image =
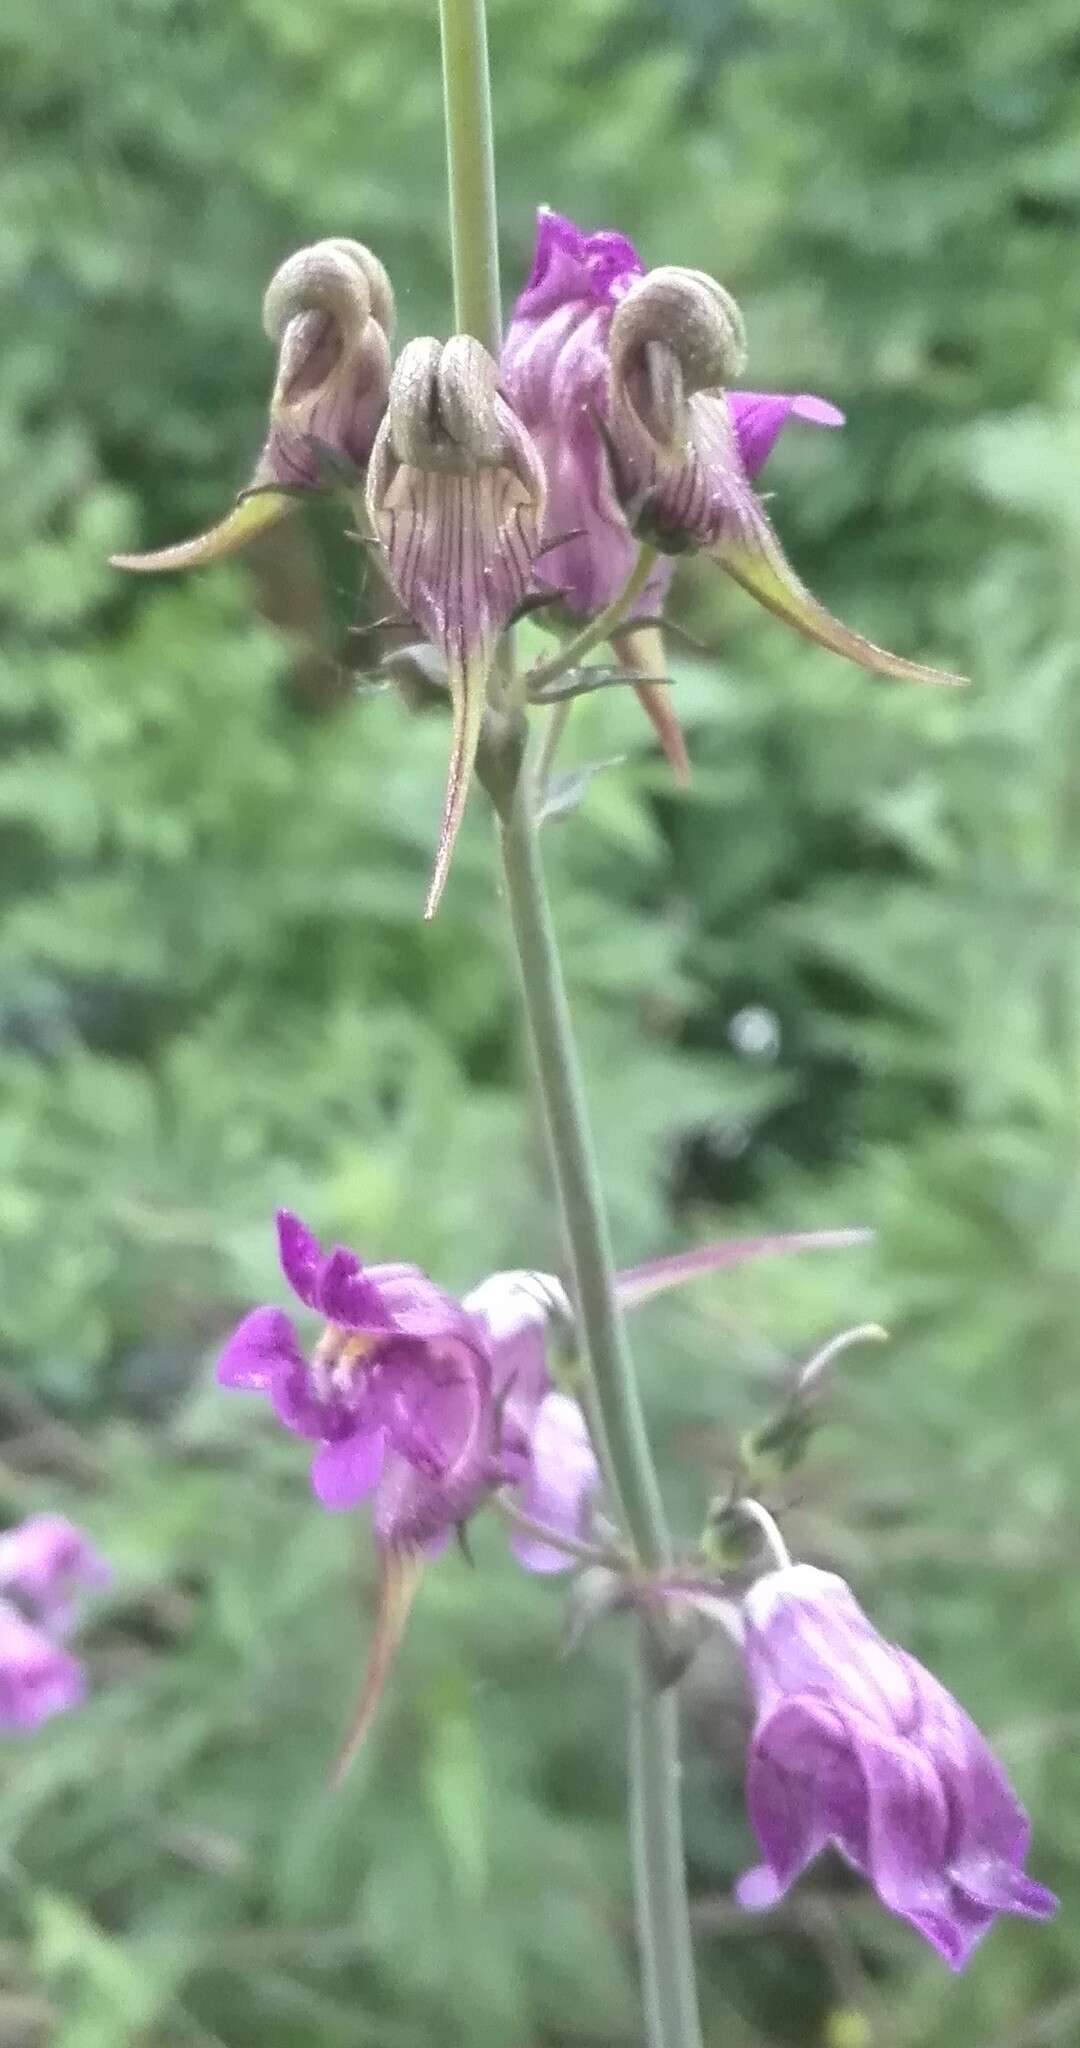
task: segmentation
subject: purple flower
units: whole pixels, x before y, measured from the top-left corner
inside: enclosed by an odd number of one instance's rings
[[[110,1576],[108,1566],[80,1529],[61,1515],[46,1513],[32,1517],[0,1536],[0,1594],[7,1602],[16,1601],[32,1620],[56,1635],[66,1633],[74,1620],[75,1606],[71,1595],[80,1588],[106,1585]]]
[[[51,1716],[77,1704],[83,1696],[86,1676],[80,1663],[50,1638],[44,1630],[31,1624],[10,1601],[0,1599],[0,1729],[32,1729]]]
[[[280,266],[266,291],[263,308],[264,328],[278,347],[278,370],[270,404],[268,435],[249,485],[220,524],[188,541],[147,554],[114,556],[113,565],[141,572],[175,571],[200,566],[235,553],[293,510],[302,495],[358,481],[369,460],[386,404],[390,377],[390,342],[395,316],[393,292],[383,264],[361,243],[334,237],[295,253]]]
[[[610,230],[587,234],[553,211],[540,209],[532,271],[515,308],[503,348],[501,367],[507,394],[539,450],[548,482],[539,578],[576,615],[592,616],[613,601],[630,574],[638,549],[616,489],[598,421],[609,427],[609,338],[615,311],[646,272],[629,240]],[[821,425],[840,425],[843,417],[834,406],[811,396],[734,393],[727,399],[744,469],[750,477],[760,468],[788,418],[795,416]],[[638,694],[676,770],[685,779],[685,751],[665,686],[654,681],[637,685]],[[672,561],[662,558],[655,566],[626,620],[653,616],[661,609],[673,572]],[[655,636],[621,633],[615,647],[625,667],[655,671],[663,657]]]
[[[911,1923],[957,1971],[1000,1911],[1044,1919],[1056,1910],[1055,1896],[1024,1874],[1029,1823],[1003,1771],[973,1722],[938,1682],[914,1658],[878,1635],[841,1578],[804,1564],[766,1574],[752,1587],[743,1604],[744,1652],[756,1709],[747,1776],[748,1811],[766,1861],[740,1881],[741,1903],[757,1910],[774,1904],[829,1842],[870,1882],[886,1907]]]
[[[543,468],[532,440],[499,388],[497,366],[478,341],[459,334],[443,346],[431,337],[409,342],[394,367],[386,416],[375,441],[368,477],[367,511],[393,586],[406,611],[445,660],[453,717],[452,753],[437,851],[425,912],[432,917],[442,893],[465,806],[480,733],[488,679],[497,641],[530,587],[540,539],[545,493]]]
[[[547,1362],[547,1346],[553,1321],[572,1329],[570,1304],[554,1276],[510,1271],[492,1276],[466,1298],[465,1306],[483,1322],[491,1346],[495,1392],[501,1415],[502,1465],[505,1478],[516,1481],[516,1503],[522,1514],[558,1536],[586,1540],[601,1477],[580,1403],[554,1385]],[[514,1529],[509,1537],[513,1553],[530,1572],[550,1573],[567,1570],[572,1561],[567,1552],[528,1531]]]
[[[606,441],[616,494],[638,536],[669,555],[695,550],[709,555],[764,606],[809,639],[879,675],[948,683],[959,679],[896,657],[835,620],[802,584],[788,562],[762,504],[751,487],[741,444],[745,442],[754,461],[770,444],[778,416],[760,407],[743,409],[741,423],[731,410],[726,387],[740,373],[746,354],[741,314],[731,295],[705,273],[663,266],[632,282],[610,319],[605,417]]]
[[[497,1472],[497,1418],[487,1337],[478,1320],[411,1265],[390,1264],[363,1267],[354,1254],[338,1246],[327,1253],[294,1214],[278,1212],[279,1251],[283,1273],[300,1302],[328,1321],[309,1358],[301,1352],[291,1318],[277,1307],[259,1307],[243,1319],[224,1349],[216,1370],[221,1385],[266,1393],[286,1428],[319,1444],[310,1473],[315,1494],[328,1509],[348,1509],[372,1495],[376,1538],[385,1548],[437,1547],[489,1489]]]

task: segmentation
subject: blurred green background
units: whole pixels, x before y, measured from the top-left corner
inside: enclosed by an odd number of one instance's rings
[[[0,1512],[66,1507],[116,1561],[118,1586],[87,1632],[92,1703],[4,1752],[0,1801],[0,2043],[9,2048],[609,2048],[638,2041],[623,1823],[619,1625],[559,1665],[560,1593],[513,1570],[494,1525],[428,1575],[382,1721],[341,1794],[325,1789],[369,1628],[370,1558],[360,1519],[322,1516],[308,1498],[302,1447],[211,1382],[214,1347],[241,1308],[279,1293],[268,1217],[279,1200],[370,1255],[413,1258],[459,1289],[501,1264],[552,1264],[559,1251],[528,1095],[486,818],[475,800],[436,926],[418,921],[444,773],[446,727],[353,686],[372,646],[348,631],[382,607],[331,510],[250,561],[183,582],[127,583],[103,566],[108,550],[172,540],[214,517],[251,472],[273,365],[258,323],[264,281],[290,249],[328,232],[367,239],[392,270],[403,333],[446,329],[449,299],[434,0],[9,0],[3,23],[0,790]],[[993,1736],[1035,1818],[1034,1871],[1065,1900],[1053,1927],[1000,1924],[961,1981],[828,1866],[767,1921],[732,1910],[730,1880],[752,1853],[739,1780],[745,1721],[738,1676],[720,1649],[700,1657],[684,1689],[688,1826],[709,2048],[1068,2048],[1080,2038],[1080,1586],[1077,1579],[1080,1047],[1080,37],[1074,0],[994,10],[963,0],[493,0],[506,298],[523,281],[538,201],[635,236],[646,259],[713,269],[746,306],[753,386],[821,391],[849,412],[842,435],[790,428],[767,473],[774,517],[800,570],[837,613],[890,646],[970,672],[966,694],[880,684],[801,644],[698,565],[682,571],[673,610],[705,652],[673,652],[696,779],[675,795],[634,702],[614,692],[577,708],[567,756],[628,756],[549,837],[554,886],[621,1260],[755,1224],[873,1223],[875,1250],[773,1262],[710,1282],[638,1320],[639,1360],[674,1510],[691,1533],[734,1440],[766,1408],[779,1374],[845,1322],[884,1319],[892,1345],[851,1355],[785,1524],[796,1548],[847,1573],[879,1623],[932,1665]]]

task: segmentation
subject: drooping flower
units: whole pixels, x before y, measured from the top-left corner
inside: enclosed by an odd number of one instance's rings
[[[285,1278],[301,1302],[327,1322],[309,1358],[302,1353],[291,1317],[273,1306],[256,1308],[239,1324],[220,1357],[216,1374],[224,1386],[266,1393],[286,1428],[319,1444],[310,1473],[317,1498],[329,1509],[348,1509],[371,1495],[376,1539],[386,1549],[439,1548],[454,1525],[464,1520],[497,1477],[497,1422],[489,1347],[479,1321],[413,1266],[392,1263],[364,1268],[354,1254],[338,1246],[327,1253],[295,1215],[283,1210],[278,1215],[279,1254]]]
[[[765,1909],[779,1900],[822,1849],[830,1842],[870,1882],[885,1906],[913,1925],[957,1971],[998,1914],[1006,1911],[1041,1920],[1055,1911],[1055,1896],[1024,1873],[1030,1825],[1003,1771],[974,1723],[945,1689],[913,1657],[879,1636],[842,1579],[802,1563],[770,1572],[756,1582],[743,1602],[744,1653],[756,1714],[748,1761],[747,1803],[765,1861],[741,1880],[738,1896],[749,1909]]]
[[[385,268],[365,245],[343,238],[331,238],[294,253],[276,272],[263,299],[264,330],[278,348],[277,376],[270,404],[268,436],[250,482],[224,520],[204,534],[159,551],[113,557],[114,566],[145,572],[180,570],[203,565],[236,552],[289,513],[306,494],[357,483],[368,462],[387,399],[390,376],[390,344],[395,314],[393,294]]]
[[[41,1628],[35,1626],[8,1600],[0,1600],[0,1729],[32,1729],[51,1716],[78,1704],[85,1692],[85,1675],[82,1665]]]
[[[573,616],[592,616],[611,604],[627,581],[638,550],[615,487],[602,432],[609,424],[609,339],[615,311],[646,272],[632,243],[613,231],[586,232],[547,208],[540,210],[532,271],[515,307],[502,352],[501,368],[508,395],[540,451],[549,486],[537,582],[557,594]],[[820,425],[842,425],[843,415],[821,398],[744,392],[728,394],[730,415],[746,475],[752,477],[762,465],[786,421],[793,416]],[[614,644],[623,667],[642,674],[662,669],[662,650],[654,628],[631,629],[634,618],[649,619],[661,610],[674,565],[661,558],[627,613],[628,626]],[[687,757],[664,684],[648,680],[636,690],[677,772],[685,779]]]
[[[65,1634],[75,1618],[75,1594],[83,1588],[99,1587],[109,1582],[109,1567],[82,1531],[62,1515],[45,1513],[33,1516],[0,1536],[0,1597],[17,1602],[30,1618],[54,1634]]]
[[[450,766],[437,852],[424,914],[432,917],[442,892],[465,805],[480,732],[488,678],[498,638],[530,587],[541,534],[545,494],[544,473],[532,440],[500,389],[495,362],[477,340],[459,334],[443,345],[433,338],[417,338],[402,351],[392,374],[387,412],[372,452],[367,491],[368,514],[395,591],[406,611],[445,660],[454,723]]]

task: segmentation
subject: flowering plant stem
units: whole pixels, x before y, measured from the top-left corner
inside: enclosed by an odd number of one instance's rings
[[[499,814],[499,841],[508,904],[591,1382],[591,1408],[612,1495],[639,1562],[653,1571],[670,1562],[670,1540],[614,1282],[614,1265],[567,1000],[539,851],[536,774],[532,755],[520,745],[520,729],[508,731],[502,773],[490,779]],[[685,1878],[680,1799],[677,1710],[672,1692],[658,1693],[650,1680],[644,1637],[639,1632],[631,1704],[630,1774],[637,1924],[649,2048],[701,2048]],[[456,326],[498,355],[501,337],[493,145],[484,0],[440,0]]]

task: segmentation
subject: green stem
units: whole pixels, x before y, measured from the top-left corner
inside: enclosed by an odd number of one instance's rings
[[[599,1445],[612,1492],[640,1562],[655,1570],[669,1563],[670,1544],[631,1358],[614,1286],[614,1269],[602,1192],[591,1140],[569,1009],[540,859],[533,768],[527,759],[500,817],[500,844],[506,890],[554,1171],[590,1372]],[[658,1693],[651,1683],[643,1638],[638,1645],[630,1718],[631,1827],[638,1935],[649,2048],[701,2048],[686,1888],[679,1780],[677,1708],[673,1692]]]
[[[673,1687],[658,1694],[650,1683],[643,1645],[639,1642],[631,1676],[629,1751],[631,1795],[631,1836],[639,1889],[637,1927],[649,2048],[676,2043],[682,2048],[702,2048],[685,1881],[685,1858],[681,1813],[681,1775],[677,1697]]]
[[[561,647],[555,655],[535,665],[526,678],[529,696],[561,677],[620,627],[634,601],[640,594],[657,559],[656,551],[642,544],[628,579],[610,604]]]
[[[670,1547],[625,1329],[615,1294],[615,1269],[574,1044],[570,1013],[543,875],[535,815],[535,782],[528,760],[519,775],[507,812],[500,819],[500,842],[507,897],[569,1255],[612,1484],[638,1559],[654,1570],[669,1561]]]
[[[515,733],[508,727],[506,762],[511,767],[498,799],[504,877],[592,1385],[591,1407],[613,1494],[641,1561],[655,1570],[671,1556],[660,1494],[615,1290],[611,1249],[561,968],[539,854],[533,762],[515,753]],[[649,2048],[702,2048],[693,1974],[679,1798],[676,1709],[673,1698],[652,1688],[643,1641],[639,1646],[631,1717],[630,1774],[636,1905]],[[456,324],[497,354],[501,338],[492,130],[484,0],[440,0]]]
[[[492,114],[489,77],[485,0],[439,0],[456,331],[473,335],[497,358],[502,342]]]

